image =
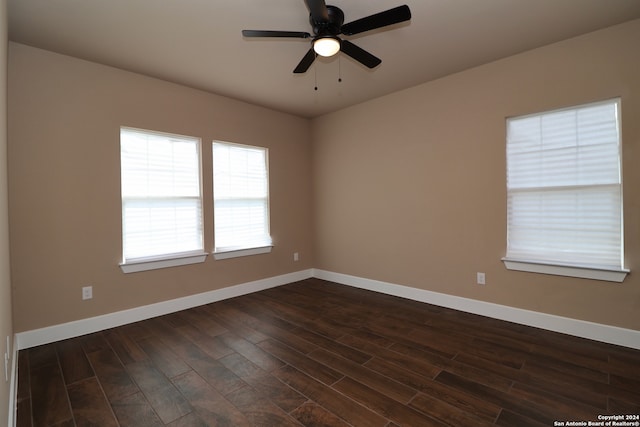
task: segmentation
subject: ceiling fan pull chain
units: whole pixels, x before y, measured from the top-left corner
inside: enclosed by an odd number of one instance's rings
[[[339,83],[342,82],[341,73],[341,56],[339,56],[338,59],[338,68],[339,66],[338,81]]]
[[[316,91],[318,90],[317,77],[317,67],[314,67],[314,73],[315,85],[314,90]]]

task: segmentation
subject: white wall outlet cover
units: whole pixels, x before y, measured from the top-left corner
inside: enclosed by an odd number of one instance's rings
[[[486,281],[485,273],[481,272],[478,272],[477,275],[477,284],[483,285],[487,282]]]

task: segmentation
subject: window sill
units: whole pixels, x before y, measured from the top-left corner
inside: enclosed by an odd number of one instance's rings
[[[265,246],[263,247],[249,248],[233,250],[221,250],[213,253],[214,259],[217,260],[221,260],[239,257],[270,253],[273,246]]]
[[[183,255],[176,255],[164,258],[156,258],[131,261],[119,265],[124,273],[131,273],[152,270],[172,267],[192,264],[201,263],[205,261],[207,253],[199,253]]]
[[[536,262],[503,258],[502,260],[508,270],[522,271],[529,272],[553,275],[582,278],[607,281],[621,283],[630,271],[626,269],[619,269],[621,270],[591,267],[558,265]]]

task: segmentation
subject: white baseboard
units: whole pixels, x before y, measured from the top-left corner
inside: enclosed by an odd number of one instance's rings
[[[17,370],[17,351],[23,349],[79,336],[163,315],[198,306],[279,286],[313,277],[341,284],[396,296],[511,322],[636,349],[640,349],[640,331],[606,325],[506,306],[375,280],[317,269],[310,269],[255,281],[181,298],[67,323],[24,332],[17,333],[14,342],[14,359],[12,369]]]
[[[18,375],[18,355],[17,340],[14,334],[12,353],[11,372],[9,393],[8,412],[8,427],[15,427],[17,420],[17,389]]]
[[[396,296],[475,314],[580,337],[636,349],[640,349],[640,331],[601,324],[522,309],[455,296],[374,280],[316,269],[313,269],[313,277],[341,284]]]
[[[79,336],[179,311],[271,288],[306,279],[312,277],[313,270],[309,269],[296,272],[259,280],[198,294],[116,312],[94,317],[51,326],[39,329],[16,333],[16,343],[15,347],[19,350]]]

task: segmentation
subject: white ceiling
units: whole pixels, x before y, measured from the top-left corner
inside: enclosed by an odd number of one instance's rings
[[[307,39],[243,39],[241,29],[312,31],[308,22],[308,11],[303,0],[8,0],[10,40],[140,73],[305,117],[313,117],[517,53],[629,20],[640,18],[640,0],[331,0],[327,2],[342,8],[346,23],[406,3],[412,11],[412,21],[347,38],[382,59],[381,65],[371,71],[342,54],[332,58],[319,58],[306,74],[294,75],[292,71],[310,47]]]

